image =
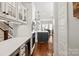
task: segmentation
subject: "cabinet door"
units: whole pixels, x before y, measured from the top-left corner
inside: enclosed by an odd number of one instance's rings
[[[18,3],[18,18],[19,20],[23,20],[23,8],[21,3]]]
[[[6,13],[6,2],[0,2],[0,13]]]
[[[27,22],[26,21],[27,15],[27,9],[25,8],[23,8],[23,21]]]
[[[2,3],[0,1],[0,13],[2,10]]]
[[[16,18],[16,13],[17,9],[16,11],[17,7],[17,4],[14,2],[7,2],[7,6],[6,11],[7,15],[11,16],[12,17]]]

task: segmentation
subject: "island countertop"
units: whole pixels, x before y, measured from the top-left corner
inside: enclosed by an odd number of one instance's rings
[[[31,37],[29,36],[27,37],[19,37],[13,38],[0,42],[0,56],[9,56],[17,49]]]

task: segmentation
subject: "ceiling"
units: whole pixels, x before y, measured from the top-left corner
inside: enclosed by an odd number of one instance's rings
[[[37,18],[37,13],[39,10],[40,19],[46,19],[47,20],[52,19],[53,15],[53,9],[54,5],[53,7],[54,3],[52,2],[36,2],[34,3],[36,12],[36,16]]]

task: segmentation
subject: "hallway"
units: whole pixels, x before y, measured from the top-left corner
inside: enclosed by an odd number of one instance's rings
[[[42,43],[44,42],[38,43],[36,43],[36,46],[32,55],[33,56],[53,56],[53,50],[52,45],[53,47],[52,40],[52,36],[50,36],[48,42],[49,43]]]
[[[79,2],[0,2],[0,56],[79,56]]]

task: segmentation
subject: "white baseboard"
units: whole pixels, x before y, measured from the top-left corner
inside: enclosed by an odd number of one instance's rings
[[[79,56],[79,49],[69,49],[69,53],[68,51],[69,55],[70,56]]]

